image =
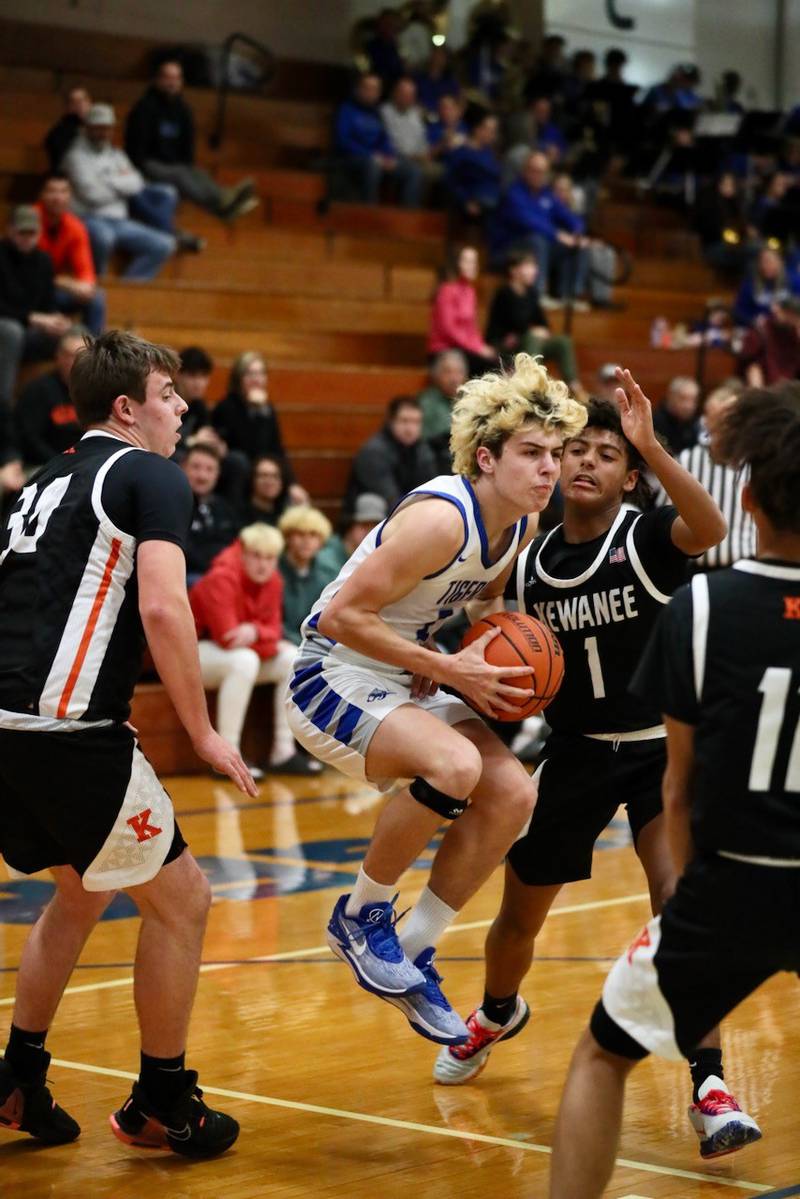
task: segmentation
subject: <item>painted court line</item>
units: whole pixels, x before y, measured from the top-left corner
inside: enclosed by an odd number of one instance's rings
[[[553,917],[637,902],[649,898],[645,892],[633,895],[596,901],[556,908],[550,912],[549,919]],[[278,961],[289,961],[326,953],[328,946],[317,946],[274,954],[258,955],[246,960],[251,963]],[[133,981],[132,976],[126,975],[125,977],[67,987],[64,992],[65,996],[131,986]],[[491,919],[454,925],[446,932],[451,934],[458,932],[484,928],[492,924]],[[224,969],[229,969],[231,964],[215,962],[200,965],[200,972],[204,974]],[[14,1005],[14,996],[0,998],[0,1007]]]
[[[243,1092],[203,1085],[204,1094],[335,1118],[424,1133],[430,1135],[463,1140],[547,1155],[552,1152],[549,1146],[474,1132],[469,1132],[404,1120]],[[654,1174],[716,1184],[759,1194],[770,1192],[767,1185],[651,1164],[618,1157],[616,1164],[621,1167]],[[53,1058],[52,1065],[64,1068],[111,1077],[135,1081],[138,1076],[134,1073]]]

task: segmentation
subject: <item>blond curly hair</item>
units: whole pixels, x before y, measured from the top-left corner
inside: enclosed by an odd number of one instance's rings
[[[477,460],[478,447],[484,446],[498,457],[507,439],[531,422],[539,423],[546,432],[561,432],[565,440],[575,436],[586,425],[587,408],[571,396],[567,385],[549,375],[540,358],[521,353],[515,356],[513,370],[501,373],[490,373],[468,381],[459,390],[458,399],[453,409],[450,444],[454,472],[475,480],[481,473]]]

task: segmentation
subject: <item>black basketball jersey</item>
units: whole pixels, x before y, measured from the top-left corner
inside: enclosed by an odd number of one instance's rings
[[[193,497],[184,473],[175,464],[109,435],[90,432],[72,449],[46,463],[22,491],[0,536],[0,710],[0,726],[22,728],[58,727],[52,721],[126,720],[141,661],[144,639],[138,608],[135,562],[136,546],[144,540],[167,540],[185,547]]]
[[[609,530],[600,537],[581,543],[566,542],[562,524],[535,540],[520,556],[506,594],[523,611],[547,624],[558,638],[564,652],[565,671],[562,686],[545,713],[547,721],[556,733],[622,733],[655,727],[662,721],[656,704],[632,697],[627,690],[653,625],[675,588],[686,579],[687,557],[672,544],[671,529],[676,516],[674,507],[643,513],[624,504]]]
[[[677,592],[658,623],[633,684],[638,695],[655,698],[662,712],[695,728],[695,764],[692,782],[692,816],[694,840],[698,848],[780,860],[800,859],[800,565],[749,559],[723,571],[698,576]]]

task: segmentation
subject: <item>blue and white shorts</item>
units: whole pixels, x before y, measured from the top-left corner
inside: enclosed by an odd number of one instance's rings
[[[285,694],[289,725],[296,740],[316,758],[352,778],[369,783],[383,793],[393,790],[400,779],[371,779],[366,776],[365,761],[371,738],[383,720],[400,706],[410,703],[434,715],[450,726],[480,718],[463,700],[442,691],[420,700],[411,697],[411,675],[406,673],[382,674],[359,666],[336,662],[328,655],[309,661],[306,645],[297,659],[295,673]]]

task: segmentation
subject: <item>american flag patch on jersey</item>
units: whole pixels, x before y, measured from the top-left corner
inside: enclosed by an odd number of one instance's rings
[[[609,553],[609,564],[618,564],[626,562],[626,555],[624,547],[620,546],[618,547],[613,547]]]

